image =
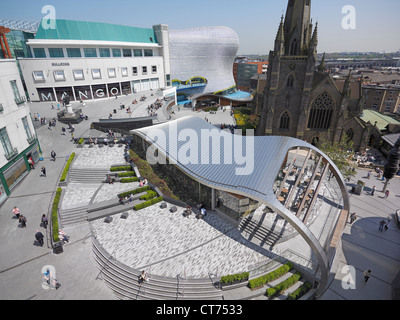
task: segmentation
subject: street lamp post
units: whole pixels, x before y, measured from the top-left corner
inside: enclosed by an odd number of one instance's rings
[[[390,179],[391,179],[396,175],[399,170],[400,154],[400,136],[399,138],[392,149],[391,150],[388,157],[388,161],[386,165],[385,165],[383,177],[384,177],[386,181],[385,182],[384,188],[382,192],[386,192],[387,187]]]

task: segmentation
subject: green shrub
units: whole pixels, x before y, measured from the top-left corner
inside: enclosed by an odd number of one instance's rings
[[[266,291],[266,295],[270,298],[278,294],[279,294],[296,283],[301,279],[301,274],[300,272],[296,272],[295,274],[284,281],[275,286],[276,287],[268,288]]]
[[[121,179],[121,183],[125,183],[138,182],[139,180],[139,178],[135,177],[131,177],[133,178],[123,178]]]
[[[119,194],[118,193],[118,198],[122,198],[129,197],[132,193],[133,195],[137,194],[151,190],[151,187],[149,186],[144,186],[146,187],[139,188],[126,192]]]
[[[306,294],[312,287],[313,286],[309,283],[307,282],[304,284],[299,288],[293,292],[288,296],[288,300],[296,300],[300,298]]]
[[[110,170],[112,172],[127,171],[131,171],[132,168],[129,166],[122,166],[118,167],[111,167]]]
[[[152,199],[156,197],[157,195],[158,194],[154,191],[150,190],[148,192],[147,190],[147,195],[144,195],[139,198],[141,200],[145,200],[147,201]]]
[[[220,280],[220,283],[230,283],[235,281],[239,281],[243,280],[248,279],[249,275],[248,271],[243,273],[240,273],[232,275],[222,276]]]
[[[205,112],[216,111],[214,112],[218,111],[218,107],[208,107],[204,109]]]
[[[55,195],[52,207],[52,218],[51,216],[52,224],[53,238],[54,242],[58,242],[59,241],[59,237],[58,233],[59,229],[58,224],[58,208],[61,196],[62,190],[61,188],[58,188]]]
[[[78,143],[80,145],[82,145],[84,143],[84,139],[82,138],[81,138]]]
[[[239,108],[239,111],[243,114],[247,115],[251,115],[252,113],[252,112],[251,108],[248,108],[243,107]]]
[[[131,171],[129,172],[122,172],[118,173],[118,177],[120,178],[129,177],[135,177],[135,172]]]
[[[135,210],[137,211],[142,209],[153,205],[159,202],[163,201],[163,197],[158,197],[142,203],[135,206],[134,207]]]
[[[263,276],[250,280],[248,285],[251,289],[259,287],[264,285],[280,277],[290,271],[293,267],[293,265],[289,262],[284,265],[273,271]]]
[[[75,153],[72,153],[68,160],[66,165],[63,171],[62,175],[60,179],[60,182],[64,182],[65,181],[69,171],[70,166],[75,156]]]

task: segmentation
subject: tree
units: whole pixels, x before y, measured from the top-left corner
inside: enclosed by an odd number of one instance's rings
[[[390,179],[391,180],[399,170],[400,154],[400,137],[399,137],[393,148],[391,150],[388,157],[388,161],[384,168],[384,172],[383,176],[386,180],[383,191],[381,192],[385,192],[387,188]]]
[[[340,171],[345,178],[349,179],[354,176],[355,176],[356,172],[355,168],[357,167],[353,161],[355,158],[355,154],[353,148],[353,142],[345,133],[341,140],[333,143],[324,138],[321,139],[317,146],[320,150],[326,154],[334,163]]]

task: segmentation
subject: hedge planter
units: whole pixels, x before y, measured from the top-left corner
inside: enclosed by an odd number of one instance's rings
[[[72,153],[68,160],[66,165],[64,169],[61,177],[60,180],[61,183],[66,181],[66,180],[71,164],[75,157],[75,153]]]
[[[112,172],[130,171],[131,171],[131,166],[121,166],[119,167],[111,167],[110,170]]]
[[[269,299],[274,297],[280,294],[295,284],[300,280],[302,276],[300,272],[296,272],[295,274],[284,281],[273,287],[266,290],[266,294]]]
[[[291,270],[294,266],[289,262],[284,265],[273,271],[263,276],[250,280],[248,285],[251,290],[256,290],[261,288],[265,285],[281,277]]]
[[[163,201],[163,197],[158,197],[142,203],[134,206],[134,208],[137,212],[138,211],[142,209],[153,205],[162,201]]]
[[[243,273],[241,273],[232,275],[222,276],[220,280],[220,285],[224,287],[225,286],[227,286],[240,283],[247,281],[248,281],[249,277],[249,273],[247,272]]]

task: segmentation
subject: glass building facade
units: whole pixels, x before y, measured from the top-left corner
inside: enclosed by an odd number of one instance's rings
[[[29,48],[26,44],[26,42],[30,39],[34,39],[34,35],[35,34],[22,31],[15,30],[11,30],[10,32],[6,34],[7,41],[13,58],[32,58],[32,54],[30,49]],[[3,53],[1,49],[0,51],[0,59],[4,59],[5,58]]]

